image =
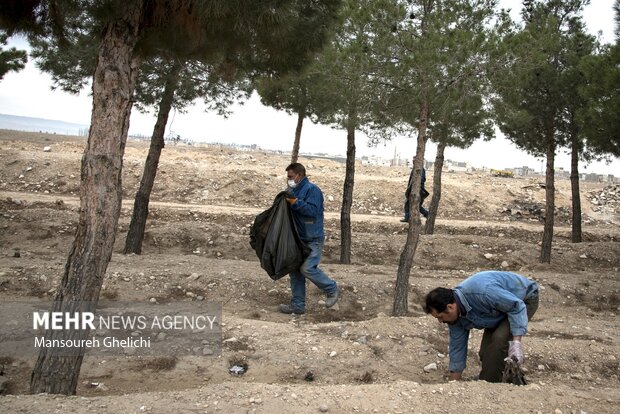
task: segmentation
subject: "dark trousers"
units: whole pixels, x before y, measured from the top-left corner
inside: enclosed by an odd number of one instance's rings
[[[490,329],[485,329],[481,343],[479,354],[482,368],[479,376],[480,380],[484,380],[497,383],[502,381],[502,375],[504,368],[504,360],[508,354],[508,343],[512,338],[509,323],[506,317],[496,328]],[[526,306],[528,321],[532,318],[538,307],[539,301],[537,293],[536,295],[523,301]]]
[[[423,207],[423,201],[427,198],[429,194],[427,190],[423,186],[420,191],[420,196],[419,211],[426,219],[429,215],[429,211]],[[412,189],[408,188],[405,194],[404,212],[404,216],[405,220],[409,221],[409,195]]]

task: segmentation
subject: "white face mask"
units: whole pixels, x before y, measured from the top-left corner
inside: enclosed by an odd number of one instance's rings
[[[298,185],[297,184],[294,179],[290,179],[286,182],[288,183],[288,187],[290,188],[294,188]]]

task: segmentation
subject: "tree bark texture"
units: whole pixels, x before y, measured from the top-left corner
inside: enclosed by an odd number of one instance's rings
[[[81,164],[80,209],[77,231],[51,311],[71,312],[80,311],[93,311],[96,306],[106,270],[111,257],[122,198],[121,171],[138,65],[139,61],[134,56],[134,47],[138,38],[143,16],[144,1],[131,2],[122,18],[110,23],[105,27],[99,47],[97,63],[93,78],[93,106],[90,131]],[[77,355],[65,356],[56,348],[42,348],[31,376],[31,393],[75,394],[84,350],[77,351]],[[89,337],[89,330],[48,330],[45,335],[46,339],[85,339]]]
[[[421,173],[424,161],[425,146],[428,115],[428,103],[422,103],[420,111],[418,129],[418,135],[416,152],[414,164],[415,174],[416,180],[414,180],[412,190],[409,197],[410,218],[406,241],[400,256],[395,287],[395,292],[392,315],[395,316],[405,316],[408,312],[408,297],[409,279],[419,238],[421,227],[421,223],[419,211],[421,180]]]
[[[291,157],[291,163],[294,163],[298,161],[301,135],[303,124],[306,115],[304,110],[300,110],[298,113],[297,122],[292,152]]]
[[[574,137],[571,152],[571,174],[570,174],[572,198],[572,228],[571,241],[574,243],[578,243],[582,242],[582,228],[580,192],[579,177],[579,167],[578,167],[580,147],[578,142],[576,142],[576,137]]]
[[[441,197],[441,186],[442,170],[444,163],[444,154],[446,146],[445,142],[439,142],[435,159],[433,177],[433,185],[431,202],[429,208],[429,215],[426,221],[424,234],[433,234],[434,232],[435,220],[437,216],[438,209]]]
[[[541,251],[539,261],[542,263],[550,263],[551,259],[552,241],[553,237],[554,223],[555,197],[554,178],[555,141],[551,132],[547,138],[547,152],[546,157],[547,161],[546,166],[546,211],[545,215],[544,228]]]
[[[164,139],[165,131],[178,83],[179,74],[182,67],[181,63],[177,63],[171,68],[171,72],[168,75],[162,96],[159,106],[157,120],[153,132],[150,145],[141,180],[134,202],[134,206],[125,244],[124,253],[126,254],[130,253],[141,254],[146,222],[148,217],[150,196],[154,185],[161,153],[165,145]]]
[[[340,264],[351,264],[351,248],[352,244],[351,225],[351,211],[353,196],[355,168],[355,155],[356,151],[355,142],[355,126],[347,126],[347,147],[346,170],[343,191],[343,199],[341,209],[341,247]]]

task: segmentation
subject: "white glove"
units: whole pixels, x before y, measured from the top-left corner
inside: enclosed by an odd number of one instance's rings
[[[521,342],[519,341],[509,341],[508,357],[510,357],[516,360],[519,365],[521,365],[524,361],[524,356],[523,352],[521,348]]]

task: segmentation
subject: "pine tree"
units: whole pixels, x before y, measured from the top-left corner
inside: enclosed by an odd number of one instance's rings
[[[524,28],[508,39],[513,59],[494,80],[497,94],[494,105],[499,126],[506,137],[522,149],[534,155],[546,157],[546,210],[541,251],[539,261],[545,263],[550,263],[553,235],[555,200],[555,180],[554,173],[555,155],[558,148],[569,145],[570,137],[566,113],[567,104],[566,100],[570,68],[566,63],[568,31],[583,8],[583,0],[562,1],[558,0],[548,0],[533,5],[530,11],[524,11],[525,23]]]
[[[616,26],[615,31],[616,39],[615,44],[603,46],[599,53],[582,59],[580,68],[586,81],[581,85],[580,92],[589,104],[578,113],[578,118],[581,130],[586,138],[586,146],[593,156],[604,158],[610,156],[620,157],[620,0],[616,0],[614,6]]]
[[[24,69],[28,59],[26,51],[16,49],[18,48],[13,47],[7,50],[0,47],[0,82],[8,72],[14,71],[16,72]],[[8,36],[6,33],[0,32],[0,45],[7,46]]]
[[[352,241],[350,216],[353,199],[356,145],[355,140],[356,132],[372,121],[373,107],[378,104],[377,99],[380,87],[378,82],[379,60],[383,54],[379,54],[391,32],[391,16],[395,10],[393,2],[389,0],[366,0],[362,1],[346,0],[342,9],[339,23],[330,44],[321,52],[313,66],[317,81],[309,91],[317,122],[333,125],[346,131],[346,168],[343,186],[343,196],[340,217],[340,263],[347,264],[351,263],[351,249]]]
[[[143,111],[147,111],[149,107],[157,107],[157,114],[149,149],[139,187],[134,198],[134,205],[123,252],[141,254],[146,222],[148,217],[150,196],[155,182],[160,157],[165,144],[164,136],[170,112],[173,108],[182,111],[196,99],[202,96],[209,109],[225,116],[228,114],[227,109],[233,102],[246,99],[251,91],[251,85],[248,77],[240,77],[240,73],[229,68],[226,61],[209,64],[196,61],[164,60],[160,58],[153,58],[141,64],[139,79],[136,90],[136,105]]]
[[[283,110],[292,115],[297,116],[297,121],[291,155],[291,164],[298,161],[301,136],[304,120],[307,118],[312,118],[314,111],[312,107],[312,101],[309,95],[312,89],[318,82],[317,78],[313,73],[312,64],[301,72],[292,73],[281,77],[265,77],[257,80],[256,85],[257,92],[260,96],[263,105],[270,106],[278,110]]]
[[[458,100],[451,100],[441,107],[441,112],[431,114],[430,118],[432,123],[428,137],[438,145],[434,165],[432,195],[429,207],[429,215],[426,221],[424,230],[424,234],[433,234],[435,222],[438,213],[441,196],[441,181],[444,159],[444,152],[447,147],[467,148],[472,145],[474,141],[480,138],[491,139],[494,134],[491,114],[488,106],[484,103],[488,92],[487,87],[486,77],[471,77],[468,82],[461,85],[463,89]]]
[[[219,53],[238,67],[275,71],[298,69],[307,63],[309,54],[322,46],[326,32],[340,2],[336,0],[309,2],[300,0],[278,1],[263,0],[247,1],[138,0],[116,1],[35,0],[27,3],[11,2],[0,7],[0,28],[10,32],[20,30],[33,36],[53,39],[61,48],[71,44],[72,36],[85,32],[94,34],[93,45],[97,51],[92,79],[93,110],[89,135],[82,161],[80,195],[81,204],[78,229],[52,309],[61,312],[94,311],[107,267],[111,257],[120,210],[122,194],[121,181],[122,163],[138,70],[144,59],[168,51],[178,57],[205,59]],[[37,359],[31,381],[31,392],[75,394],[83,354],[62,357],[57,349],[43,348]],[[50,331],[46,332],[46,339],[84,339],[90,333],[86,330]]]
[[[590,104],[582,92],[583,87],[587,85],[587,80],[580,67],[582,62],[593,54],[595,50],[595,39],[586,33],[586,28],[580,16],[570,20],[566,34],[563,38],[564,45],[564,52],[561,59],[564,67],[564,74],[562,78],[564,93],[564,101],[565,105],[564,112],[565,121],[561,126],[566,132],[571,153],[571,167],[570,174],[572,198],[572,227],[571,238],[572,242],[577,243],[582,241],[582,226],[579,178],[579,161],[583,159],[588,160],[592,158],[592,154],[585,145],[586,139],[579,121],[579,114],[586,110]]]
[[[388,86],[384,101],[384,122],[389,125],[400,125],[417,137],[414,166],[414,175],[419,178],[414,181],[409,201],[411,218],[404,247],[400,257],[396,280],[393,315],[398,316],[406,315],[408,311],[408,298],[409,278],[422,224],[416,210],[420,200],[420,179],[429,132],[428,128],[433,125],[433,114],[437,114],[437,125],[445,124],[448,118],[443,116],[451,106],[446,103],[453,101],[460,102],[461,94],[468,90],[465,86],[475,78],[483,75],[489,60],[489,55],[496,39],[496,29],[491,20],[494,15],[495,1],[419,0],[399,3],[407,9],[399,21],[392,22],[393,40],[386,49],[384,78],[383,83]]]

